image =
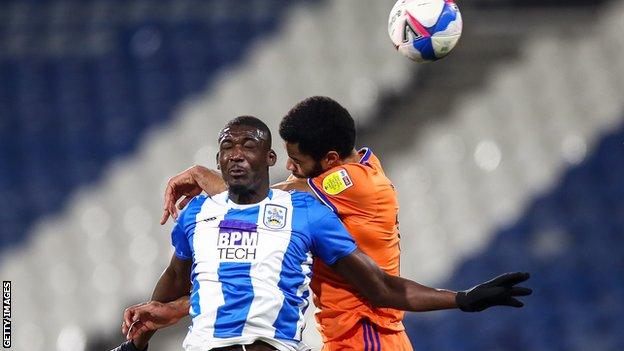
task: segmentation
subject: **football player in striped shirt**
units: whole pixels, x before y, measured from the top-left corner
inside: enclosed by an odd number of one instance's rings
[[[150,334],[140,336],[140,332],[157,329],[174,322],[189,311],[193,319],[193,326],[185,341],[186,350],[217,348],[240,344],[260,349],[294,350],[300,347],[307,291],[313,255],[316,263],[319,258],[364,297],[371,308],[386,307],[402,310],[421,311],[461,307],[466,310],[479,310],[494,305],[517,305],[512,296],[529,294],[530,290],[512,286],[527,278],[526,274],[506,275],[466,292],[455,293],[426,287],[383,271],[367,256],[355,248],[352,240],[331,209],[320,204],[312,196],[302,192],[286,192],[268,187],[268,165],[275,164],[275,155],[270,149],[270,132],[260,121],[248,118],[234,120],[223,131],[220,138],[219,165],[229,190],[212,197],[195,197],[178,219],[173,235],[176,252],[172,262],[174,272],[178,261],[193,261],[193,291],[190,297],[166,306],[155,302],[130,308],[125,315],[124,330],[128,330],[133,321],[139,320],[135,329],[128,334],[141,348]],[[164,285],[177,286],[173,282],[184,278],[189,267],[184,267],[168,283],[164,273],[157,286],[152,300],[169,302],[185,292],[183,288],[174,294],[161,294]],[[379,343],[379,336],[372,333],[374,328],[370,327],[369,339],[363,338],[361,343]],[[240,198],[233,197],[236,193],[255,194],[241,204]],[[262,171],[253,170],[259,160],[266,160],[259,167]],[[253,171],[263,176],[252,178]]]

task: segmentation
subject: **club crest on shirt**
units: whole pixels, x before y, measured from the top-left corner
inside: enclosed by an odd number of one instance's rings
[[[263,223],[267,227],[273,229],[281,229],[285,227],[287,210],[286,208],[278,205],[271,204],[267,204],[264,209]]]
[[[323,179],[323,188],[326,193],[330,195],[336,195],[354,185],[346,170],[342,169],[337,171],[330,174]]]

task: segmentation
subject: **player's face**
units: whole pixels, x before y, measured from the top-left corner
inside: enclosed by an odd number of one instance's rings
[[[313,159],[310,155],[304,154],[299,150],[298,143],[293,143],[285,142],[285,146],[288,156],[287,164],[286,168],[292,173],[292,175],[298,178],[312,178],[321,174],[324,170],[320,162]]]
[[[260,186],[263,182],[269,180],[268,167],[273,165],[275,161],[273,152],[269,149],[267,141],[267,136],[261,131],[254,127],[241,125],[235,125],[226,128],[219,134],[219,145],[218,164],[224,179],[231,190],[247,191],[251,191]]]

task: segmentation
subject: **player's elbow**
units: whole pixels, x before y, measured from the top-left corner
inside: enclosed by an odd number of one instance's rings
[[[382,279],[376,279],[374,283],[370,285],[368,289],[366,289],[365,297],[370,303],[374,307],[378,308],[392,306],[393,293],[382,277],[379,277]]]
[[[378,308],[388,307],[392,306],[392,294],[386,289],[381,289],[377,290],[374,294],[369,294],[367,298],[373,307]]]
[[[190,289],[190,266],[189,262],[176,259],[174,259],[170,265],[164,271],[159,281],[159,285],[166,286],[169,291],[177,297],[187,294]]]

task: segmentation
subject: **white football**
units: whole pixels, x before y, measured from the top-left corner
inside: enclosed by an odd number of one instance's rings
[[[431,62],[446,56],[456,45],[461,35],[463,23],[459,9],[453,0],[398,0],[390,12],[388,23],[388,33],[397,50],[405,56],[419,63]]]

